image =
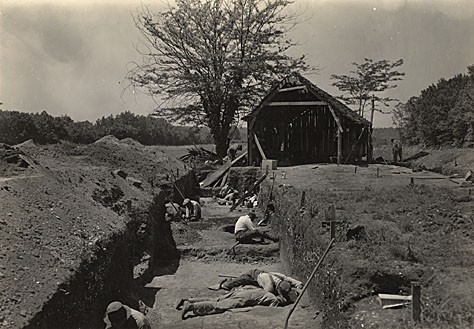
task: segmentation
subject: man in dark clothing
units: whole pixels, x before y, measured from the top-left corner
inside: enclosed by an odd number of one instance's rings
[[[396,163],[397,161],[398,158],[401,163],[402,159],[402,146],[399,140],[391,139],[392,146],[392,150],[393,162]]]

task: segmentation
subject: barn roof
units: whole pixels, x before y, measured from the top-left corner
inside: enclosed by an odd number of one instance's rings
[[[338,114],[343,116],[349,120],[358,124],[366,126],[371,126],[370,122],[356,113],[347,106],[325,91],[321,89],[298,73],[292,73],[283,79],[270,90],[257,107],[253,109],[251,113],[241,119],[248,121],[252,118],[256,117],[260,111],[270,103],[280,91],[293,89],[304,88],[318,100],[325,102],[333,108]]]

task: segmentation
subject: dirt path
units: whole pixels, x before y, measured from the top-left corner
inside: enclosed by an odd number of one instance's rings
[[[220,314],[201,317],[192,317],[181,321],[181,313],[175,309],[176,301],[184,297],[217,297],[226,291],[213,291],[206,288],[220,281],[219,274],[232,275],[237,275],[253,268],[260,268],[276,271],[285,272],[277,254],[277,244],[258,246],[249,253],[249,246],[237,246],[236,251],[237,255],[234,259],[229,249],[235,241],[232,234],[219,230],[220,226],[234,222],[243,210],[238,210],[229,214],[228,207],[219,206],[210,199],[206,199],[203,209],[203,220],[199,223],[190,223],[198,229],[200,239],[191,243],[181,243],[178,247],[185,255],[181,260],[176,272],[170,275],[155,276],[146,286],[147,288],[156,291],[155,299],[152,311],[148,314],[153,328],[270,328],[283,328],[285,319],[292,306],[274,308],[260,306],[235,310]],[[309,303],[308,299],[304,298],[290,319],[290,328],[319,328],[319,320],[316,316],[317,312]]]

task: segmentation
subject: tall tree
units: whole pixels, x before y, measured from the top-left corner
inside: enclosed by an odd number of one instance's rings
[[[349,104],[358,106],[357,111],[359,115],[364,116],[366,107],[371,105],[371,101],[373,103],[370,121],[373,122],[373,111],[375,110],[383,113],[382,109],[378,108],[374,103],[379,103],[388,106],[390,102],[398,100],[385,96],[379,95],[388,89],[397,87],[396,81],[402,80],[404,73],[395,70],[403,64],[403,58],[393,62],[384,59],[384,60],[375,61],[371,59],[365,58],[363,63],[351,63],[355,66],[355,70],[350,71],[350,75],[331,75],[331,79],[336,81],[332,85],[337,87],[344,94],[338,97]]]
[[[396,106],[394,112],[394,123],[401,128],[402,136],[406,142],[412,144],[421,143],[431,146],[438,146],[442,145],[464,147],[474,147],[474,66],[469,66],[467,75],[459,74],[449,79],[442,79],[423,90],[419,96],[410,98],[405,104],[401,103]]]
[[[296,44],[285,36],[297,24],[297,16],[288,13],[287,8],[292,2],[288,0],[177,0],[175,6],[170,5],[165,11],[154,14],[146,7],[142,7],[134,17],[135,23],[143,38],[140,51],[143,57],[143,63],[134,63],[128,74],[130,85],[178,106],[159,106],[156,110],[156,115],[184,122],[192,122],[208,126],[215,142],[217,153],[221,156],[225,155],[228,145],[228,135],[231,127],[240,113],[248,111],[256,104],[273,83],[293,71],[309,69],[303,57],[293,58],[286,54],[287,50]]]

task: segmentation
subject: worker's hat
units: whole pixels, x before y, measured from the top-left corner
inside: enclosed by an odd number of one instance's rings
[[[253,212],[251,212],[247,215],[252,219],[256,218],[258,216],[254,213],[256,212],[251,211]]]
[[[183,205],[184,206],[190,203],[190,199],[186,198],[185,200],[184,198]]]
[[[291,288],[291,284],[287,281],[286,280],[282,280],[277,286],[276,288],[282,293],[286,295],[290,292]]]
[[[110,303],[107,307],[106,312],[106,316],[108,319],[112,324],[117,323],[122,323],[129,319],[131,315],[131,308],[126,305],[125,305],[118,301],[115,301]]]

